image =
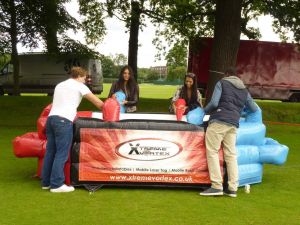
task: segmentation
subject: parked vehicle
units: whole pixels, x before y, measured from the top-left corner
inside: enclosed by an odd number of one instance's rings
[[[300,45],[288,43],[271,42],[247,40],[241,40],[237,58],[237,64],[236,64],[238,76],[243,80],[252,96],[258,99],[270,99],[296,102],[300,102]],[[188,70],[196,74],[198,79],[199,88],[206,89],[207,82],[208,82],[210,58],[213,41],[211,38],[202,38],[190,44],[188,66]]]
[[[87,80],[87,84],[94,93],[99,94],[103,91],[103,80],[101,62],[97,59],[82,58],[74,56],[69,56],[62,59],[57,59],[43,53],[31,53],[19,55],[20,69],[19,75],[20,83],[20,93],[47,93],[52,96],[55,86],[60,82],[68,78],[69,78],[68,72],[72,66],[80,66],[86,69],[89,75]],[[13,76],[13,64],[9,61],[0,71],[0,95],[6,94],[12,94],[14,81]]]

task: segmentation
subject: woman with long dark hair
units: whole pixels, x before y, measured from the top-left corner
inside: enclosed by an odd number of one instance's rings
[[[197,80],[195,74],[191,73],[187,73],[185,76],[184,81],[184,85],[180,86],[175,93],[171,101],[171,105],[169,109],[171,113],[176,113],[176,111],[175,102],[180,98],[185,100],[186,104],[185,114],[192,110],[198,107],[198,106],[202,107],[202,98],[200,93],[198,89],[197,88]]]
[[[135,112],[137,109],[137,105],[139,98],[139,88],[134,76],[132,68],[130,66],[126,65],[121,69],[118,80],[112,84],[108,97],[115,97],[115,93],[119,91],[125,92],[124,93],[126,97],[122,104],[124,104],[126,112]]]

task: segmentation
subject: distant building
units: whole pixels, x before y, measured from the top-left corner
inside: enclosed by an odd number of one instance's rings
[[[167,66],[153,66],[155,67],[150,67],[150,69],[155,71],[159,73],[160,77],[160,79],[166,79],[167,77],[167,71],[168,73],[167,68]]]

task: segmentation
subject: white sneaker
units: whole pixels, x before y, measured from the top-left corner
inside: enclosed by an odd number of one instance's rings
[[[50,192],[57,193],[67,192],[71,192],[75,190],[76,189],[72,186],[68,186],[64,184],[58,188],[50,189]]]

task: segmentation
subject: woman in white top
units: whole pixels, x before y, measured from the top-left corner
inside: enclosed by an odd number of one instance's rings
[[[103,102],[91,92],[89,88],[84,84],[87,74],[85,70],[79,67],[73,67],[70,72],[71,78],[58,84],[55,88],[54,93],[52,107],[46,123],[46,129],[47,143],[42,172],[42,189],[50,189],[51,192],[69,192],[74,191],[74,187],[65,185],[64,167],[68,157],[73,137],[73,121],[76,117],[77,109],[83,97],[90,101],[92,103],[100,110],[103,106]]]

